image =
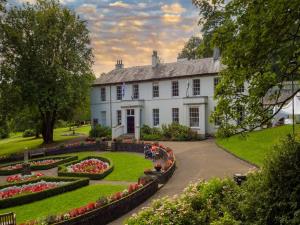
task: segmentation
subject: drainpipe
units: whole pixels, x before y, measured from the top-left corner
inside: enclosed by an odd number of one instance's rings
[[[111,84],[110,86],[110,124],[111,130],[113,128],[112,123],[112,102],[111,95],[112,97],[111,92]]]

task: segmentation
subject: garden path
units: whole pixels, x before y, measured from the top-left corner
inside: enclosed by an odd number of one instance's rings
[[[201,179],[206,180],[214,177],[218,177],[222,178],[227,177],[231,177],[236,173],[246,173],[250,170],[257,169],[249,164],[220,149],[215,143],[213,139],[208,139],[208,140],[197,142],[160,142],[160,143],[173,149],[176,157],[177,165],[175,172],[168,182],[153,196],[147,201],[117,220],[113,221],[110,225],[117,225],[121,224],[134,213],[137,213],[141,208],[146,207],[154,200],[166,196],[172,196],[176,194],[180,194],[183,190],[190,182],[194,182]]]

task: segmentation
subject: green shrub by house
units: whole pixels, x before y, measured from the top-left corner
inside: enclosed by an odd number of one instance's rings
[[[96,125],[90,130],[89,135],[90,137],[97,138],[111,138],[111,129],[109,127],[105,127],[100,125]]]

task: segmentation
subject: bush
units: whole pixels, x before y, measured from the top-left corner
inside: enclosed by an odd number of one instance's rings
[[[28,129],[24,131],[22,136],[25,137],[31,137],[35,136],[35,131],[31,129]]]
[[[90,131],[89,136],[93,138],[98,138],[96,137],[100,138],[104,137],[107,138],[111,138],[111,128],[102,126],[101,125],[97,125],[93,127]]]
[[[1,128],[0,126],[0,139],[8,138],[9,136],[9,130],[5,128]]]
[[[143,140],[155,141],[162,140],[183,141],[198,140],[199,138],[198,134],[189,127],[181,125],[177,123],[171,123],[173,124],[166,125],[162,125],[162,129],[158,128],[152,128],[147,125],[143,125],[141,129],[141,136]]]

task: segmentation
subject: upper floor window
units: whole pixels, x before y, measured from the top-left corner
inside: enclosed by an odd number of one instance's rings
[[[179,123],[179,108],[172,108],[172,122],[175,123]]]
[[[101,101],[106,101],[106,89],[107,88],[103,87],[100,89]]]
[[[122,100],[122,86],[117,86],[117,90],[116,97],[117,95],[117,100]]]
[[[158,97],[159,97],[159,85],[156,81],[156,83],[153,83],[152,89],[153,93],[153,98]]]
[[[189,115],[190,123],[190,127],[199,127],[199,108],[197,107],[193,107],[189,108]]]
[[[153,126],[158,126],[159,124],[159,109],[153,109]]]
[[[133,99],[139,99],[139,85],[138,84],[134,84],[133,87],[133,97],[132,95]]]
[[[122,111],[121,110],[117,110],[117,125],[121,125],[122,123]]]
[[[179,96],[179,85],[178,81],[172,81],[172,95],[173,97],[178,96]]]
[[[239,85],[241,86],[238,86],[236,90],[237,90],[238,93],[243,93],[244,91],[244,85]]]
[[[220,78],[219,77],[215,77],[214,80],[214,88],[215,90],[220,81]]]
[[[200,79],[194,79],[193,82],[193,95],[195,96],[200,95]]]

